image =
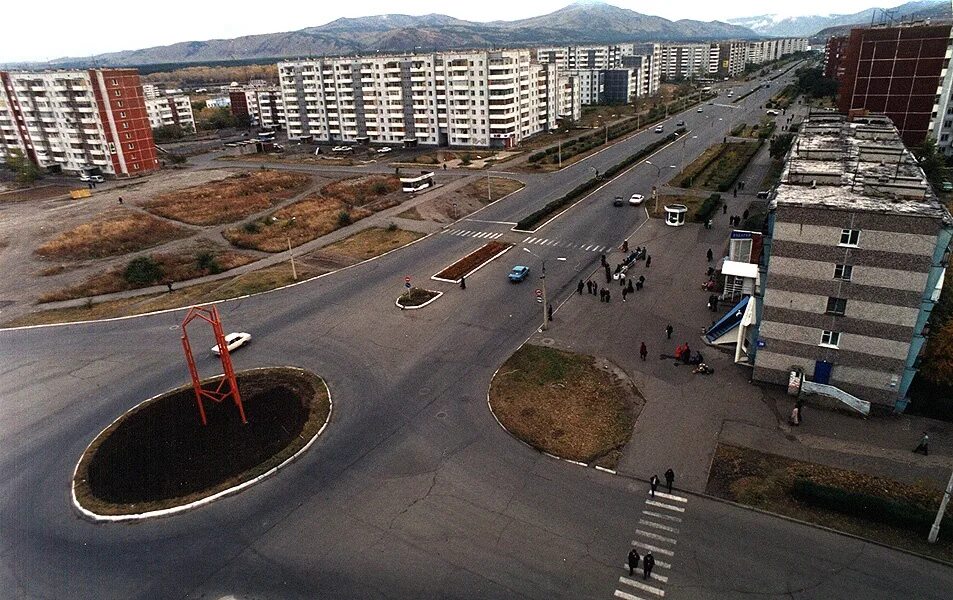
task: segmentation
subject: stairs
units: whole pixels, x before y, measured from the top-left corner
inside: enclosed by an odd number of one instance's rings
[[[821,384],[804,380],[801,386],[801,393],[806,394],[818,394],[838,400],[850,408],[858,412],[864,416],[868,416],[870,411],[870,402],[862,400],[836,387],[824,384]]]

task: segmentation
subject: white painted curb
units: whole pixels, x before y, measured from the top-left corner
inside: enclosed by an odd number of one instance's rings
[[[462,277],[468,277],[507,252],[515,246],[510,245],[498,253],[492,256],[486,261],[463,275]],[[435,273],[430,279],[437,281],[449,283],[459,283],[460,279],[452,280],[438,277]],[[460,261],[464,260],[472,254],[473,254],[483,248],[481,247],[442,269],[438,273],[442,272]]]
[[[322,376],[321,380],[324,385],[328,394],[329,409],[327,419],[316,434],[296,453],[268,471],[248,481],[187,504],[170,508],[135,514],[111,515],[102,515],[89,510],[80,505],[76,495],[76,478],[82,455],[74,469],[71,481],[71,497],[73,506],[85,517],[96,522],[109,522],[138,521],[153,518],[167,516],[195,509],[226,496],[234,494],[260,482],[295,460],[308,450],[328,425],[333,409],[330,390]],[[93,442],[97,439],[108,429],[126,415],[144,404],[148,403],[169,392],[168,391],[156,395],[136,405],[119,416],[98,434],[94,437]],[[248,372],[278,368],[291,369],[308,373],[314,374],[298,367],[268,367],[264,368],[249,369],[242,372]]]
[[[434,297],[422,304],[413,306],[404,306],[400,304],[399,299],[395,301],[395,305],[402,310],[414,310],[423,308],[440,298],[445,292],[439,291]],[[429,291],[434,291],[432,290],[426,290]]]

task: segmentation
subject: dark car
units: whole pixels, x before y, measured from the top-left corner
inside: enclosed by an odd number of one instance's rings
[[[618,207],[626,206],[625,205],[625,201],[623,197],[621,196],[616,196],[613,201],[613,206]]]
[[[685,121],[683,120],[679,120],[675,123],[676,127],[680,127],[685,126]]]

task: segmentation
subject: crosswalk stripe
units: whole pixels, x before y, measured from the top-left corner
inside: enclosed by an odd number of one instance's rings
[[[503,234],[504,233],[496,232],[492,237],[491,235],[492,239],[496,239],[502,236]]]
[[[643,549],[661,554],[668,556],[674,556],[674,551],[662,548],[649,544],[644,543],[640,543],[633,539],[632,545]]]
[[[669,521],[678,523],[682,522],[682,518],[671,515],[663,514],[651,511],[643,510],[642,513],[649,516]]]
[[[666,576],[659,575],[653,572],[651,573],[650,574],[650,578],[660,581],[662,583],[667,583],[668,581],[668,577]]]
[[[643,519],[639,519],[639,524],[677,534],[679,532],[678,528],[657,523]]]
[[[647,499],[645,503],[649,505],[677,512],[684,512],[686,508],[674,506]]]
[[[615,590],[614,597],[620,598],[623,600],[644,600],[644,599],[625,592],[620,590]]]
[[[640,529],[636,529],[636,533],[648,538],[675,545],[677,544],[677,539],[646,531]]]
[[[534,244],[541,245],[545,244],[548,240],[537,238],[537,240],[533,242]]]
[[[590,251],[592,249],[592,245],[590,244],[588,245],[586,245],[583,249],[586,251]]]
[[[655,562],[655,567],[659,567],[667,569],[671,569],[672,565],[669,563],[656,559]],[[623,569],[628,570],[628,565],[624,563],[623,568]]]
[[[654,594],[660,597],[664,597],[665,591],[660,588],[654,587],[636,580],[630,579],[626,577],[620,577],[619,582],[629,585],[643,591]]]
[[[528,237],[524,239],[522,243],[524,243],[528,242],[531,238],[532,237]]]
[[[602,246],[598,246],[594,248],[594,251],[598,252],[602,252],[605,248]]]
[[[687,503],[687,498],[683,497],[662,492],[656,491],[656,496],[670,500],[678,502]]]
[[[488,234],[485,232],[476,232],[473,237],[478,238],[482,238],[486,236]]]

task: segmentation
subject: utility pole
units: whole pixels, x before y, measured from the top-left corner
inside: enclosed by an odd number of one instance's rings
[[[561,169],[561,139],[558,143],[558,168]]]
[[[609,139],[608,132],[608,124],[606,124],[605,129],[605,144],[608,144]]]
[[[488,169],[487,173],[487,177],[488,199],[488,203],[493,201],[492,200],[491,190],[490,183],[490,172]]]
[[[936,517],[935,521],[931,527],[928,538],[929,543],[935,543],[937,540],[939,532],[940,524],[950,498],[951,494],[953,494],[953,472],[947,486]]]
[[[543,309],[542,313],[542,330],[547,330],[548,328],[547,312],[548,300],[546,285],[546,271],[545,267],[546,261],[542,258],[542,273],[540,278],[542,283],[541,287],[543,294],[542,296],[543,300],[542,305]]]
[[[294,257],[292,249],[290,237],[288,237],[287,240],[288,244],[288,248],[293,277],[294,280],[297,281],[296,267],[295,266]]]

